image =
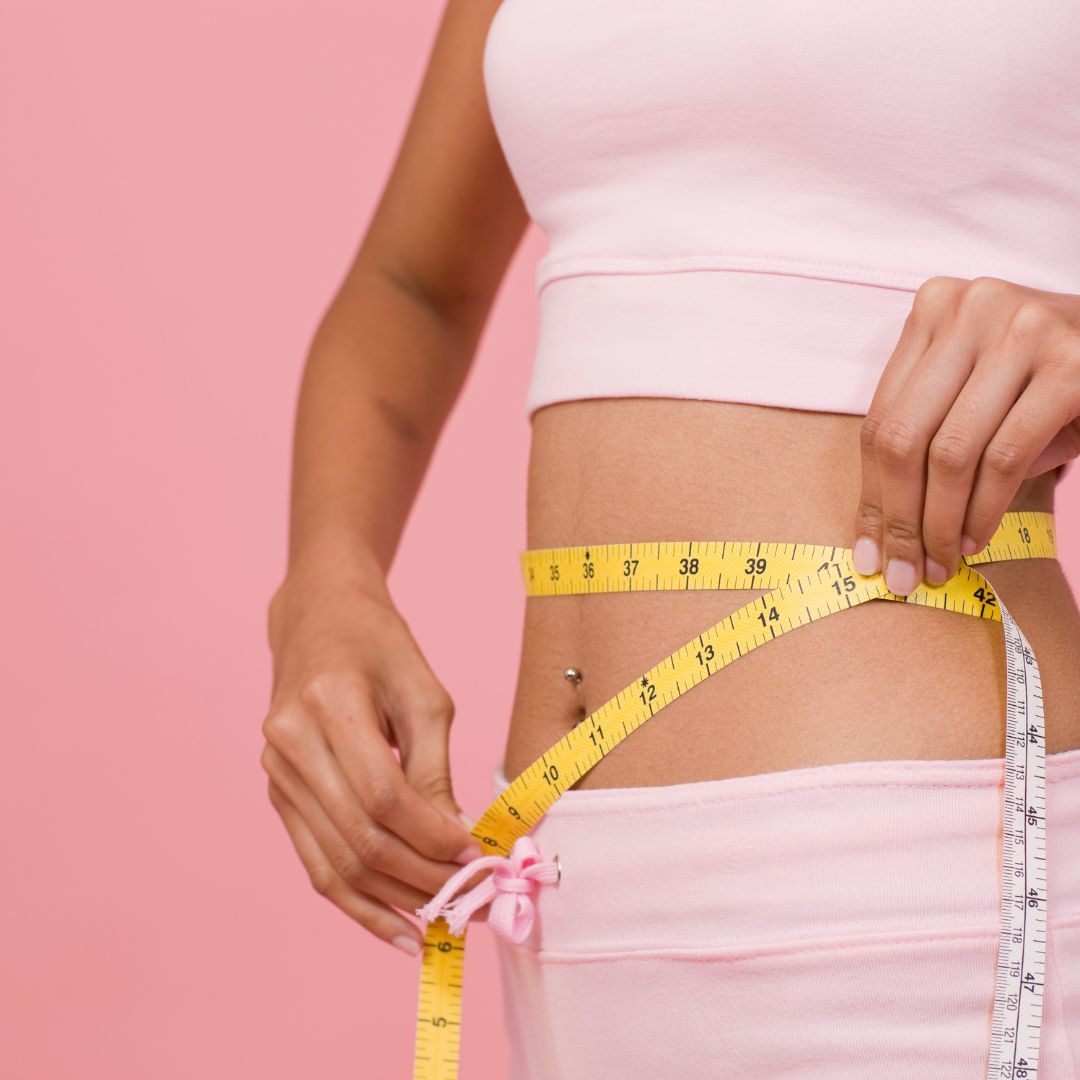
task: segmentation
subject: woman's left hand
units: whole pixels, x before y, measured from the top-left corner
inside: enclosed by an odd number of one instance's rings
[[[906,596],[924,580],[939,586],[958,570],[960,556],[973,554],[987,545],[1023,481],[1051,470],[1080,454],[1080,296],[1043,291],[984,276],[972,280],[938,275],[919,287],[897,344],[883,372],[861,430],[862,488],[855,529],[854,560],[858,573],[873,574],[883,567],[889,591]]]

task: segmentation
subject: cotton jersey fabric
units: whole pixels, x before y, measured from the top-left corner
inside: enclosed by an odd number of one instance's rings
[[[920,286],[932,276],[993,277],[1052,292],[1080,293],[1080,5],[1064,0],[1029,5],[917,0],[905,5],[689,0],[503,0],[492,21],[484,51],[484,79],[495,130],[529,213],[549,242],[535,273],[540,319],[525,408],[597,397],[675,397],[864,415]],[[538,887],[528,935],[518,944],[497,935],[513,1080],[694,1080],[726,1074],[812,1080],[921,1075],[964,1080],[986,1075],[1000,916],[999,873],[1003,760],[858,762],[650,788],[570,789],[530,832],[541,858],[560,857],[560,883]],[[1080,1048],[1080,749],[1047,756],[1048,961],[1039,1080],[1077,1080]]]
[[[505,1075],[516,1080],[711,1080],[720,1075],[827,1080],[931,1076],[938,1080],[974,1080],[987,1074],[1000,917],[1000,832],[1003,759],[849,762],[684,784],[566,791],[529,833],[540,855],[561,865],[559,884],[538,887],[531,931],[518,945],[495,935],[509,1044]],[[1047,965],[1039,1064],[1040,1080],[1078,1080],[1080,1070],[1080,749],[1047,755]],[[502,792],[508,780],[500,768],[493,775],[493,795]]]
[[[1072,0],[1009,5],[974,1],[836,4],[767,0],[718,4],[715,0],[503,0],[489,28],[483,76],[495,129],[528,210],[550,244],[536,268],[540,323],[526,412],[560,400],[608,396],[686,397],[864,414],[919,287],[929,276],[990,276],[1049,291],[1080,293],[1080,6]]]

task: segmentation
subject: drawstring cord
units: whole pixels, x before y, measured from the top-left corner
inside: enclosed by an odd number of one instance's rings
[[[488,923],[497,934],[516,944],[522,943],[530,932],[534,921],[535,909],[532,896],[539,884],[558,884],[561,873],[558,859],[544,860],[531,836],[523,835],[514,842],[509,856],[485,856],[472,860],[451,876],[429,902],[415,911],[421,921],[421,932],[426,933],[427,925],[441,915],[446,919],[450,932],[457,937],[462,935],[470,917],[480,908],[489,903]],[[478,871],[492,866],[493,872],[471,890],[452,899],[454,893]]]

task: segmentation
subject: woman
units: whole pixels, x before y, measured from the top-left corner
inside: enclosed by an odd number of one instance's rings
[[[477,850],[452,793],[447,747],[453,705],[389,598],[384,578],[432,449],[465,377],[502,274],[531,216],[552,243],[538,270],[541,333],[529,394],[528,548],[651,539],[767,539],[853,546],[860,574],[882,572],[896,594],[943,582],[988,541],[1007,510],[1052,510],[1055,481],[1080,448],[1080,12],[1063,0],[1027,10],[918,2],[898,21],[894,8],[680,3],[450,0],[399,156],[350,273],[323,319],[309,355],[297,416],[289,570],[269,609],[276,675],[263,756],[272,799],[316,888],[377,936],[415,954],[423,939],[409,918]],[[581,934],[572,877],[537,901],[541,949],[504,948],[515,1076],[657,1075],[715,1075],[715,1058],[756,1073],[863,1075],[932,1064],[936,1075],[975,1075],[988,1031],[995,941],[996,834],[1005,694],[1001,625],[900,603],[869,603],[771,643],[679,699],[595,766],[560,800],[558,826],[620,881],[642,868],[669,887],[667,929],[621,894],[610,905],[614,936]],[[529,598],[517,690],[496,791],[640,672],[762,591]],[[1019,558],[983,567],[1040,659],[1045,698],[1050,860],[1080,840],[1080,617],[1058,561]],[[1042,1076],[1070,1076],[1080,1055],[1080,877],[1054,879]],[[693,836],[695,855],[735,891],[710,903],[682,893],[675,848],[645,824],[648,809],[693,829],[682,797],[741,815],[737,838],[718,825]],[[793,871],[822,874],[851,902],[816,924],[794,902],[741,905],[725,864],[783,894]],[[889,834],[863,861],[850,861],[858,822],[833,813],[853,787],[875,803]],[[943,897],[914,879],[938,857],[957,872]],[[687,998],[685,944],[716,996]],[[906,980],[914,970],[936,970],[935,992],[914,993]],[[953,853],[975,851],[975,877],[956,870]],[[714,951],[677,937],[693,921]],[[775,842],[781,805],[786,851],[756,846]],[[613,814],[625,852],[608,850]],[[979,822],[976,836],[959,836],[959,820]],[[772,798],[797,780],[795,802]]]

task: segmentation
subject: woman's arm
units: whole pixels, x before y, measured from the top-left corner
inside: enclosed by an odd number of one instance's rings
[[[272,703],[263,727],[266,741],[261,761],[270,778],[269,793],[316,888],[374,933],[406,948],[421,941],[415,926],[390,907],[415,910],[442,884],[472,839],[458,818],[449,776],[448,737],[453,707],[388,596],[385,582],[402,530],[443,425],[467,375],[496,290],[529,220],[493,131],[482,81],[482,45],[499,0],[449,0],[399,153],[358,253],[314,336],[303,377],[296,418],[288,568],[270,603],[269,634],[274,660]]]
[[[439,433],[465,379],[495,293],[528,219],[491,125],[481,75],[483,40],[499,0],[449,1],[410,122],[381,199],[352,266],[317,330],[304,374],[296,427],[289,568],[338,553],[343,542],[353,557],[359,547],[372,555],[380,570],[386,571]]]

